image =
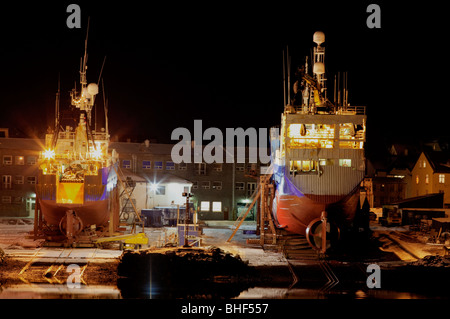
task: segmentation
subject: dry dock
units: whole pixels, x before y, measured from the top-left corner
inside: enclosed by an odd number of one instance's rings
[[[122,251],[115,249],[83,248],[59,248],[41,247],[40,243],[26,238],[33,225],[23,221],[15,223],[3,221],[0,225],[0,246],[6,255],[0,266],[0,298],[92,298],[171,298],[318,298],[342,297],[349,298],[448,298],[449,294],[439,287],[448,285],[449,262],[443,257],[443,245],[428,245],[419,242],[400,229],[392,230],[375,227],[374,237],[379,246],[371,252],[357,258],[353,256],[341,256],[325,259],[287,259],[281,248],[262,249],[259,245],[247,243],[258,237],[253,234],[245,234],[243,230],[255,228],[251,223],[239,230],[231,242],[226,242],[232,231],[228,222],[207,222],[203,230],[202,245],[206,249],[215,249],[217,256],[238,257],[246,267],[237,272],[238,276],[211,272],[209,279],[201,281],[189,268],[189,263],[177,261],[178,268],[172,273],[182,273],[188,284],[179,289],[179,285],[157,285],[157,281],[145,279],[138,282],[119,276],[117,269],[123,257]],[[155,247],[170,239],[177,228],[145,228],[150,240],[150,245]],[[381,289],[369,289],[366,282],[368,275],[367,266],[375,263],[381,267]],[[69,265],[76,265],[80,272],[80,289],[71,289],[67,284],[71,271]],[[140,268],[138,263],[133,266],[137,275]],[[433,258],[417,259],[426,255],[435,255]],[[152,248],[146,252],[157,252],[157,248]],[[202,253],[202,263],[208,255]],[[162,277],[160,272],[154,278]]]

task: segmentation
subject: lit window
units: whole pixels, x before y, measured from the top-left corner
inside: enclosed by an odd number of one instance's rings
[[[339,166],[344,167],[351,167],[351,159],[339,159]]]
[[[142,168],[145,169],[150,169],[151,167],[151,161],[147,160],[144,160],[143,163]]]
[[[221,212],[222,210],[222,202],[218,201],[213,201],[212,206],[212,211],[215,212]]]
[[[15,164],[18,165],[24,165],[24,156],[15,156]]]
[[[210,210],[210,202],[208,201],[201,201],[200,208],[201,211],[204,212],[209,212]]]
[[[174,162],[170,161],[166,161],[166,170],[173,170],[175,169],[175,165]]]
[[[419,184],[419,175],[416,175],[416,184]]]
[[[425,179],[425,183],[428,184],[429,184],[429,174],[426,174]]]
[[[28,176],[27,179],[27,183],[30,184],[36,184],[36,177],[34,176]]]
[[[421,167],[426,168],[426,162],[427,161],[423,160],[423,166]]]
[[[123,160],[123,164],[122,167],[126,169],[130,169],[131,167],[131,161],[129,160]]]
[[[439,183],[441,184],[445,184],[445,175],[443,174],[439,174]]]
[[[154,169],[158,170],[162,170],[163,168],[163,162],[161,161],[155,161],[154,168]]]

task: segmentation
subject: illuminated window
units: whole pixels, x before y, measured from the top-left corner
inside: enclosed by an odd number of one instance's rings
[[[175,168],[175,163],[171,161],[166,161],[166,170],[174,170]]]
[[[425,177],[425,183],[428,184],[429,184],[429,174],[426,174]]]
[[[151,161],[145,160],[144,159],[142,168],[145,169],[150,169],[151,167]]]
[[[317,164],[318,162],[317,161],[309,160],[298,160],[296,161],[290,161],[290,173],[293,174],[303,173],[314,172],[316,171]]]
[[[443,174],[439,174],[439,183],[441,184],[445,184],[445,175]]]
[[[24,165],[24,156],[15,156],[15,164],[18,165]]]
[[[210,210],[210,202],[208,201],[201,201],[200,206],[200,210],[203,212],[209,212]]]
[[[131,161],[129,160],[123,160],[122,168],[129,169],[131,168]]]
[[[339,166],[344,167],[351,167],[351,159],[339,159]]]
[[[212,204],[212,211],[215,212],[221,212],[222,210],[222,202],[220,201],[213,201]]]
[[[419,175],[416,175],[416,184],[419,184]]]

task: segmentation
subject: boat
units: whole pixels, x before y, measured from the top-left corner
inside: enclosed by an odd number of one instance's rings
[[[273,172],[273,181],[276,189],[272,210],[277,226],[291,233],[305,235],[312,247],[324,250],[340,237],[341,230],[350,227],[359,207],[359,188],[365,174],[365,161],[364,148],[366,140],[366,108],[362,106],[351,106],[348,102],[348,91],[345,85],[343,90],[334,90],[335,101],[331,102],[327,97],[325,69],[325,49],[322,45],[325,41],[325,34],[319,31],[313,34],[313,41],[317,44],[314,48],[312,60],[312,75],[308,69],[308,59],[295,73],[296,80],[292,86],[293,97],[291,99],[290,66],[284,68],[283,75],[287,72],[288,84],[287,95],[285,89],[285,106],[281,118],[281,126],[271,128],[271,148]],[[291,61],[288,54],[287,61]]]
[[[60,92],[58,91],[55,108],[55,126],[45,137],[45,144],[39,158],[39,171],[36,186],[36,192],[35,237],[39,234],[48,241],[55,242],[63,242],[68,245],[75,245],[82,242],[86,244],[91,243],[97,238],[103,235],[111,235],[117,229],[118,223],[119,203],[117,185],[118,154],[108,149],[109,144],[108,121],[105,108],[105,127],[97,131],[92,119],[92,114],[95,98],[98,93],[98,84],[94,83],[87,84],[87,40],[86,40],[84,56],[81,61],[79,90],[75,87],[70,93],[71,103],[67,109],[60,110],[59,101]]]

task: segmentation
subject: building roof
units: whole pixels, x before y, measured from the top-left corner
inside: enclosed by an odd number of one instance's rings
[[[164,144],[148,143],[147,145],[144,143],[139,143],[117,142],[111,142],[108,149],[114,149],[120,154],[137,154],[142,153],[140,154],[159,155],[170,155],[172,150],[173,144]]]
[[[28,150],[33,151],[42,151],[45,147],[45,140],[41,139],[23,138],[0,138],[0,149]]]
[[[436,152],[424,152],[424,153],[434,172],[435,173],[450,173],[450,154],[447,152],[440,151]]]

